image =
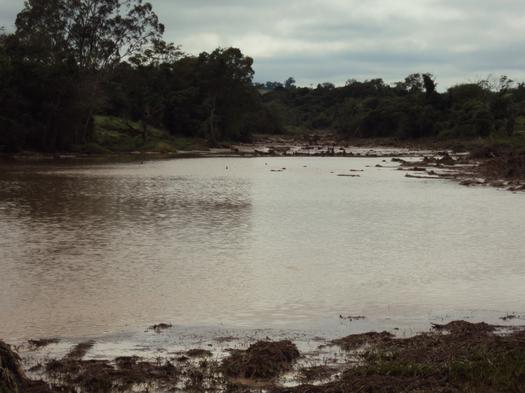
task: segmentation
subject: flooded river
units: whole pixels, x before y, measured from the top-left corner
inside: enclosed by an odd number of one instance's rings
[[[409,179],[394,168],[375,168],[377,164],[393,166],[379,158],[207,158],[131,163],[94,164],[0,165],[0,338],[11,340],[52,336],[75,337],[103,335],[144,328],[154,323],[167,322],[182,327],[299,329],[319,331],[341,328],[340,316],[367,316],[365,323],[388,326],[415,326],[437,318],[495,318],[514,312],[525,312],[525,195],[484,188],[468,188],[446,180]],[[355,174],[361,177],[342,177],[337,174]]]

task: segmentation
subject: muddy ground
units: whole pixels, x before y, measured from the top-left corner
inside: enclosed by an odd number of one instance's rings
[[[213,149],[206,154],[247,157],[259,156],[286,157],[341,157],[390,158],[402,167],[398,169],[416,173],[407,173],[407,177],[429,179],[448,179],[457,181],[466,186],[491,186],[515,192],[525,190],[525,152],[506,147],[453,144],[446,144],[433,141],[423,141],[417,144],[406,141],[384,140],[344,140],[331,133],[306,135],[262,136],[257,138],[253,144],[235,145],[222,149]],[[345,174],[338,176],[360,177],[360,174]]]
[[[457,181],[466,186],[490,186],[504,189],[515,192],[520,191],[525,191],[525,152],[504,147],[478,146],[445,146],[439,143],[424,142],[416,145],[408,142],[388,140],[371,141],[367,140],[342,140],[331,134],[291,136],[259,138],[253,145],[232,147],[232,151],[243,154],[282,156],[357,157],[372,157],[391,158],[394,163],[401,164],[400,170],[417,173],[407,173],[406,177],[428,179],[448,179]],[[353,173],[345,176],[360,176]]]
[[[9,162],[40,161],[72,161],[79,162],[105,161],[110,160],[143,162],[147,160],[177,158],[215,157],[333,157],[378,158],[393,159],[393,165],[401,165],[400,169],[408,172],[405,176],[416,179],[448,179],[456,181],[466,186],[491,186],[515,192],[525,191],[525,152],[508,147],[455,143],[446,143],[434,141],[403,141],[388,139],[359,139],[345,140],[331,133],[292,135],[258,135],[251,144],[236,144],[199,151],[181,151],[171,154],[163,154],[143,152],[139,154],[132,152],[122,155],[77,155],[73,154],[59,155],[50,155],[23,153],[13,156],[1,156],[0,159]],[[361,174],[339,174],[345,177],[361,177]],[[388,168],[393,166],[386,165],[379,165]],[[271,170],[276,173],[283,170]]]
[[[289,340],[278,341],[264,340],[255,342],[245,348],[226,350],[224,357],[215,357],[205,348],[195,348],[181,354],[150,359],[144,359],[137,356],[121,356],[114,359],[89,359],[87,356],[94,342],[80,342],[58,359],[48,359],[27,369],[28,361],[19,357],[13,348],[0,342],[0,393],[26,392],[43,393],[74,392],[97,393],[124,392],[249,392],[294,393],[385,392],[525,392],[525,327],[508,327],[461,321],[455,321],[447,324],[434,325],[431,331],[402,339],[389,332],[371,332],[318,343],[319,350],[332,348],[345,356],[321,359],[312,353],[301,353],[295,343]],[[44,342],[33,350],[45,351]]]

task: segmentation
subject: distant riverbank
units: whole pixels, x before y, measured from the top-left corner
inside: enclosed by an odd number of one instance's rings
[[[378,139],[342,139],[331,133],[319,133],[291,135],[257,135],[252,143],[224,143],[222,147],[214,148],[206,147],[205,141],[196,139],[186,139],[177,141],[182,148],[177,150],[175,139],[168,143],[162,138],[168,138],[159,130],[154,130],[156,141],[150,143],[151,150],[126,150],[124,146],[130,146],[130,141],[122,142],[123,134],[109,128],[118,142],[114,142],[120,147],[111,151],[108,147],[91,149],[81,148],[76,152],[50,154],[35,152],[23,152],[7,155],[0,155],[0,160],[7,162],[52,162],[69,161],[78,163],[109,162],[136,162],[141,163],[148,160],[218,157],[330,157],[399,158],[404,170],[423,173],[407,173],[407,177],[430,179],[437,178],[446,178],[456,180],[465,185],[487,185],[514,191],[525,191],[525,143],[520,138],[511,140],[459,140],[447,141],[432,139],[414,141],[400,140],[390,138]],[[124,127],[120,120],[110,120],[101,117],[98,121],[99,127],[108,127],[107,122],[115,127]],[[108,133],[99,128],[99,138],[108,138]],[[407,162],[403,159],[416,157],[420,160]],[[125,127],[131,127],[126,123]]]

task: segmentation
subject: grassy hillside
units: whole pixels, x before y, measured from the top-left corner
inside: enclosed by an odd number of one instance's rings
[[[95,116],[94,121],[94,131],[90,142],[84,145],[77,146],[76,150],[83,153],[96,154],[122,153],[129,152],[149,152],[167,154],[179,151],[206,149],[206,145],[204,140],[194,138],[174,137],[164,130],[150,126],[147,127],[147,137],[144,138],[142,125],[140,123],[116,117],[106,116]]]

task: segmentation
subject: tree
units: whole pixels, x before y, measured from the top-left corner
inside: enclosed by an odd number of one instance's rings
[[[160,45],[164,27],[159,21],[150,3],[139,0],[28,0],[16,20],[16,35],[21,44],[35,51],[24,54],[36,60],[52,64],[72,61],[83,71],[104,71],[114,67],[123,60],[140,53],[148,46]]]
[[[428,73],[426,73],[422,75],[425,92],[427,97],[431,97],[436,93],[436,89],[437,85],[434,79],[432,74]]]
[[[419,73],[413,73],[406,77],[404,83],[406,88],[408,92],[413,93],[418,93],[422,92],[424,85],[423,78],[421,74]]]
[[[290,77],[285,81],[284,86],[286,89],[290,89],[295,87],[296,81],[293,77]]]
[[[317,89],[320,90],[333,90],[335,89],[335,85],[333,83],[329,82],[323,82],[325,83],[319,84],[317,85]]]
[[[27,0],[23,9],[18,15],[16,21],[16,29],[10,50],[12,58],[22,67],[28,67],[34,73],[31,77],[34,82],[39,78],[48,78],[41,85],[50,82],[51,86],[47,93],[47,105],[43,105],[40,114],[44,132],[43,141],[47,149],[65,148],[70,144],[86,142],[93,126],[93,115],[102,108],[104,101],[103,83],[123,60],[147,56],[163,51],[167,53],[175,49],[161,40],[164,28],[153,11],[151,4],[140,0]],[[63,123],[67,116],[67,126]]]
[[[283,88],[283,84],[280,82],[272,81],[267,81],[265,84],[266,89],[270,90],[281,89]]]
[[[210,143],[215,144],[227,130],[228,126],[233,127],[235,122],[239,120],[240,109],[248,107],[253,103],[253,95],[252,83],[254,72],[252,67],[253,63],[253,58],[244,56],[240,50],[236,48],[224,49],[220,48],[210,53],[201,53],[198,59],[199,65],[199,84],[206,95],[205,100],[205,105],[208,109],[208,136]]]

